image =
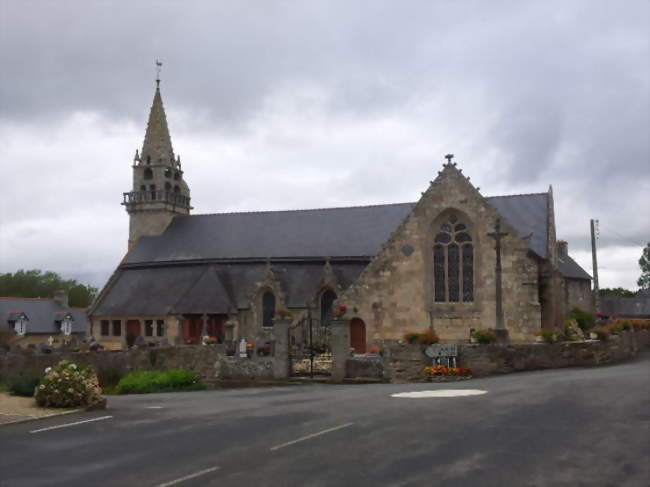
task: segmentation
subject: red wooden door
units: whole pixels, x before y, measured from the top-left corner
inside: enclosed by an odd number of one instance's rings
[[[183,325],[183,336],[185,344],[199,344],[201,340],[202,322],[202,317],[192,317],[184,320]]]
[[[350,323],[350,346],[354,348],[354,352],[358,354],[362,354],[366,353],[366,335],[365,324],[362,319],[357,318],[353,318]]]
[[[126,329],[126,337],[127,345],[131,348],[134,344],[136,337],[141,336],[141,328],[139,320],[127,320]]]

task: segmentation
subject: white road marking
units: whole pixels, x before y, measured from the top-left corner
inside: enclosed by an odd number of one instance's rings
[[[440,390],[420,391],[408,392],[392,394],[391,397],[404,398],[421,398],[444,397],[451,397],[470,396],[486,394],[488,391],[471,389],[453,389],[449,390]]]
[[[270,448],[270,451],[274,451],[294,444],[300,442],[334,431],[348,427],[355,424],[351,422],[331,428],[299,438]]]
[[[160,406],[149,406],[145,408],[149,409],[161,409],[164,407]]]
[[[155,487],[167,487],[178,484],[187,480],[198,477],[205,474],[218,470],[221,467],[214,467],[199,471],[189,475],[167,482],[158,485]]]
[[[92,422],[109,419],[114,416],[103,416],[96,418],[70,423],[59,425],[48,427],[30,431],[29,433],[36,433],[51,430],[68,427],[80,424]]]

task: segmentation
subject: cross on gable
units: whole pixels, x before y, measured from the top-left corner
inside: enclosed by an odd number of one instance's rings
[[[447,163],[450,164],[451,164],[451,162],[454,157],[454,155],[452,154],[448,154],[446,155],[445,156],[446,160],[447,158]]]

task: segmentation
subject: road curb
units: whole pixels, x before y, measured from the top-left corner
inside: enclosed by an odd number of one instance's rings
[[[0,424],[0,428],[7,426],[24,423],[37,421],[54,417],[67,415],[73,413],[84,412],[84,409],[76,409],[74,410],[66,411],[58,413],[54,413],[43,416],[31,417],[14,421],[3,423]]]

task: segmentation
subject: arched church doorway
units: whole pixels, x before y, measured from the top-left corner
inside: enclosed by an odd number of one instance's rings
[[[366,354],[366,329],[364,321],[359,318],[355,318],[350,321],[350,346],[354,349],[354,353],[359,354]]]

